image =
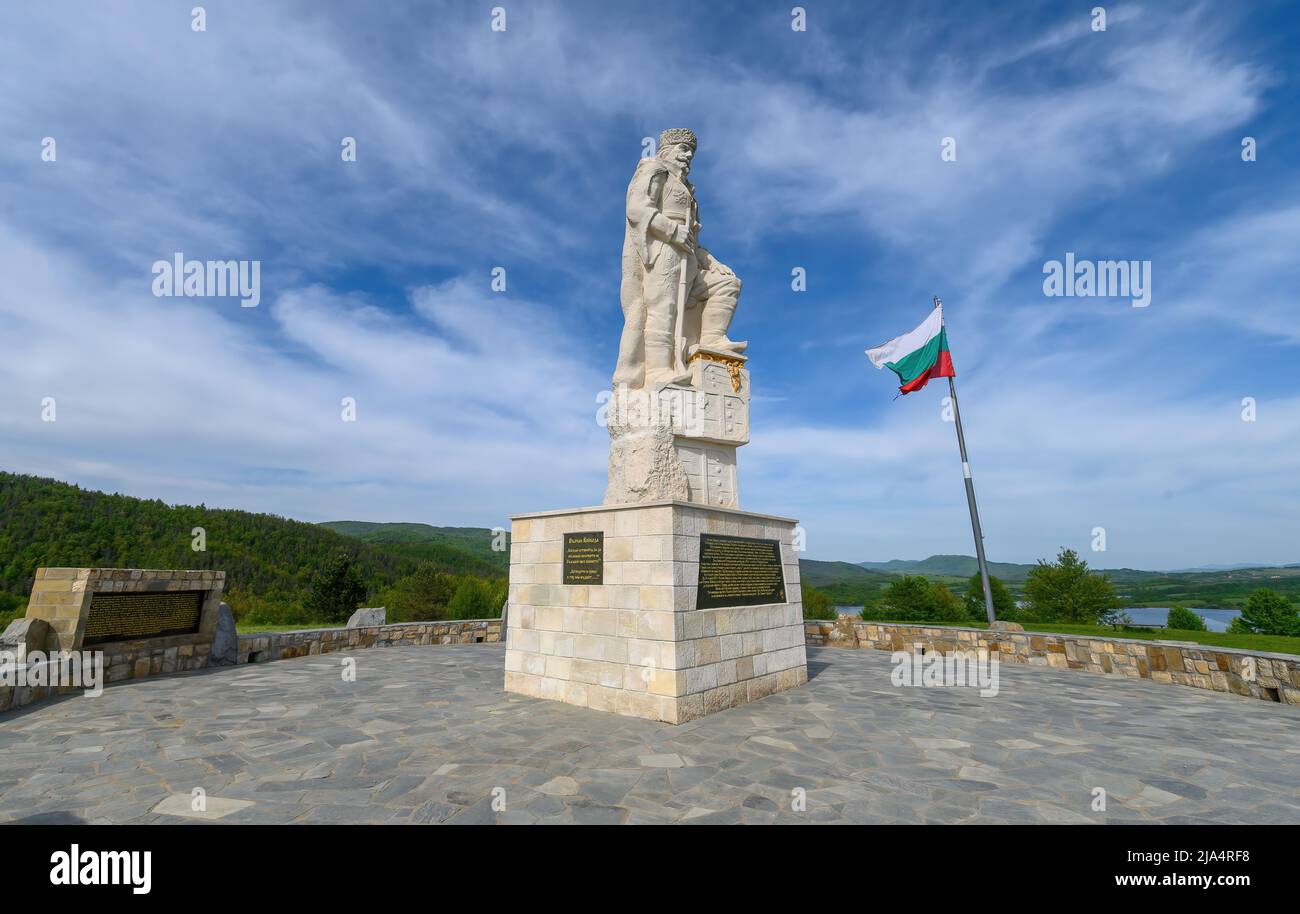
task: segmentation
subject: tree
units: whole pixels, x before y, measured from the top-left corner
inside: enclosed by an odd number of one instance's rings
[[[933,621],[959,623],[968,621],[965,609],[961,601],[946,584],[939,582],[933,582],[931,586],[932,594],[932,604],[931,612]]]
[[[385,590],[382,597],[390,621],[430,621],[446,618],[448,606],[461,582],[461,578],[440,570],[431,562],[421,562],[414,573],[400,578],[392,587]]]
[[[803,618],[809,620],[826,620],[833,621],[839,617],[830,595],[808,584],[803,584],[801,589],[803,610]]]
[[[36,568],[41,566],[210,569],[226,571],[226,593],[237,591],[245,598],[243,621],[272,623],[313,621],[304,605],[312,578],[340,548],[347,551],[369,593],[378,594],[415,571],[420,561],[431,561],[440,571],[494,578],[504,575],[508,559],[487,547],[475,551],[461,538],[410,541],[390,539],[361,540],[326,527],[274,516],[198,505],[179,505],[84,490],[63,482],[0,472],[0,591],[18,598],[25,608]],[[196,526],[204,531],[206,550],[194,552]]]
[[[7,626],[10,621],[25,615],[26,607],[26,601],[17,595],[0,592],[0,630]]]
[[[928,621],[933,597],[928,579],[921,576],[903,575],[889,585],[874,609],[874,615],[883,620],[906,622]],[[864,607],[864,619],[870,609]]]
[[[1017,609],[1015,599],[1000,579],[990,575],[989,581],[994,609],[995,618],[1001,620],[1010,620],[1014,618]],[[976,572],[969,581],[966,591],[964,604],[965,612],[973,621],[986,622],[987,616],[980,573]]]
[[[961,602],[945,584],[930,581],[923,576],[904,575],[892,582],[880,599],[876,607],[865,606],[862,615],[864,619],[876,618],[889,621],[930,623],[967,621],[966,613]]]
[[[1169,629],[1185,631],[1206,631],[1204,619],[1198,614],[1179,604],[1174,604],[1169,610],[1166,624]]]
[[[450,618],[460,620],[499,618],[506,595],[506,589],[503,582],[471,577],[466,577],[461,579],[448,605],[448,614]]]
[[[1251,633],[1275,635],[1300,635],[1300,617],[1295,606],[1278,593],[1267,588],[1260,588],[1251,593],[1240,616],[1234,619],[1228,631],[1238,633]]]
[[[1107,624],[1115,617],[1119,602],[1108,576],[1089,571],[1087,561],[1081,561],[1074,550],[1062,548],[1054,564],[1041,559],[1028,574],[1024,589],[1032,618],[1038,621],[1083,624]]]
[[[346,551],[340,550],[330,557],[313,578],[310,591],[305,601],[305,606],[312,619],[324,622],[345,622],[366,597],[366,589],[350,555]]]

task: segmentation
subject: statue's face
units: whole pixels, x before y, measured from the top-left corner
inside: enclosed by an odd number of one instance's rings
[[[684,172],[688,171],[695,151],[687,144],[678,144],[665,149],[663,152],[665,159],[679,168]]]

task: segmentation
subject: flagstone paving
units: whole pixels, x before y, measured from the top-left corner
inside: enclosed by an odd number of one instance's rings
[[[100,698],[68,697],[0,717],[0,821],[122,823],[671,823],[967,823],[1300,822],[1300,709],[1235,696],[1076,672],[1003,665],[999,696],[982,699],[973,688],[893,688],[888,653],[810,647],[808,685],[681,726],[652,723],[504,693],[502,647],[491,645],[385,648],[132,681],[108,688]],[[191,814],[193,789],[206,791],[208,809]],[[345,655],[356,659],[356,682],[341,677]],[[1106,810],[1093,810],[1095,789],[1106,790]]]

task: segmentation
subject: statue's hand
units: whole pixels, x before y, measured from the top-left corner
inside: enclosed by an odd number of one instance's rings
[[[684,253],[690,253],[695,249],[694,241],[686,227],[682,225],[676,225],[671,242],[673,246]]]

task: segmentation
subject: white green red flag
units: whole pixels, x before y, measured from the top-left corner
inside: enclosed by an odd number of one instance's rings
[[[921,389],[933,378],[955,376],[944,325],[941,307],[936,306],[924,322],[913,330],[882,345],[865,351],[875,368],[889,368],[897,374],[901,383],[900,394],[905,394]]]

